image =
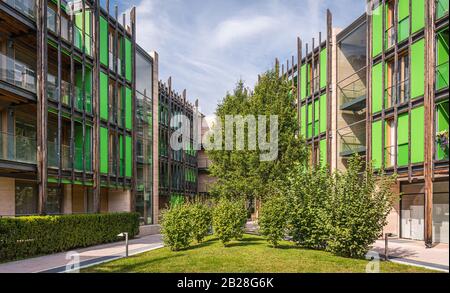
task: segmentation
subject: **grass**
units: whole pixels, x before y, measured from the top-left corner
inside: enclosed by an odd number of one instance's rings
[[[205,242],[179,252],[173,252],[166,248],[156,250],[85,269],[81,272],[92,273],[158,273],[162,272],[171,273],[268,273],[323,273],[328,272],[347,273],[364,273],[369,261],[339,257],[324,251],[309,250],[299,248],[290,242],[282,242],[279,248],[271,248],[261,236],[245,235],[242,241],[231,242],[226,248],[215,237],[209,237]],[[394,273],[427,272],[432,271],[421,268],[388,262],[381,262],[380,267],[382,272]]]

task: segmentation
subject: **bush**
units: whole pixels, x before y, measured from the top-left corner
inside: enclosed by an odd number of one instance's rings
[[[331,204],[329,224],[330,237],[329,237],[327,249],[336,254],[349,257],[362,257],[368,252],[370,247],[381,235],[383,227],[387,224],[386,219],[392,207],[395,198],[391,188],[395,180],[395,177],[388,178],[382,175],[377,177],[369,166],[367,170],[360,176],[360,172],[363,165],[359,158],[355,158],[350,161],[348,170],[344,173],[337,173],[335,176],[335,193],[331,200]]]
[[[163,241],[165,245],[169,247],[173,251],[177,251],[188,247],[192,239],[192,229],[193,227],[191,217],[191,211],[189,205],[185,204],[179,204],[172,206],[167,210],[163,212],[161,226],[161,233],[163,236]]]
[[[286,235],[289,219],[289,208],[286,197],[278,195],[274,195],[269,197],[263,202],[258,221],[260,235],[266,236],[269,242],[275,247],[277,246],[279,241],[283,240]]]
[[[212,223],[212,214],[210,208],[204,204],[200,203],[195,203],[190,205],[190,215],[192,223],[192,230],[193,238],[200,244],[208,234],[210,230]]]
[[[332,182],[327,169],[323,168],[313,169],[302,166],[298,166],[293,171],[290,178],[290,183],[286,193],[288,194],[290,211],[290,233],[296,243],[306,248],[319,249],[325,249],[329,233],[328,228],[329,206],[329,200],[332,193]]]
[[[222,198],[214,209],[213,214],[213,224],[214,234],[220,239],[224,246],[233,239],[241,239],[243,235],[244,230],[244,226],[247,220],[247,211],[245,207],[245,203],[241,200],[231,200]]]
[[[34,256],[54,253],[111,242],[118,241],[117,234],[128,231],[130,239],[139,233],[139,214],[135,213],[113,213],[111,214],[69,215],[55,216],[37,216],[10,218],[0,218],[0,261],[7,261]]]

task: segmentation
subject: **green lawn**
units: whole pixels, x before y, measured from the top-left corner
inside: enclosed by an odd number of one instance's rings
[[[214,273],[224,272],[235,273],[316,273],[329,272],[352,272],[359,273],[364,272],[368,261],[339,257],[326,252],[297,248],[292,242],[283,242],[280,248],[271,248],[263,238],[251,235],[245,235],[243,240],[230,243],[226,248],[214,237],[208,238],[206,242],[183,251],[173,252],[166,248],[159,249],[131,257],[126,259],[122,259],[83,270],[83,272],[96,273],[126,273],[130,272],[148,273],[152,272],[195,273],[205,272]],[[426,269],[386,262],[381,262],[381,272],[431,272]]]

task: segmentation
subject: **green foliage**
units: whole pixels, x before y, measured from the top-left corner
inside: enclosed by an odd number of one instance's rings
[[[110,214],[69,215],[57,216],[36,216],[12,218],[0,218],[0,261],[6,261],[40,255],[66,251],[71,249],[84,247],[117,241],[120,239],[116,236],[120,233],[127,232],[131,238],[138,234],[139,230],[139,214],[135,213],[114,213]]]
[[[287,234],[288,221],[289,217],[289,207],[287,202],[286,197],[278,195],[272,195],[263,202],[258,221],[259,229],[260,234],[267,237],[269,244],[270,242],[275,248],[281,240],[282,241]]]
[[[190,205],[190,215],[192,223],[192,230],[193,238],[199,243],[201,243],[205,237],[209,234],[210,229],[212,225],[212,215],[211,208],[204,204],[198,202]]]
[[[244,231],[244,226],[247,220],[247,212],[244,201],[240,200],[232,200],[225,198],[221,198],[213,211],[213,226],[214,234],[220,239],[224,246],[233,239],[241,239]]]
[[[178,204],[176,205],[172,205],[168,210],[164,211],[162,215],[161,228],[161,233],[163,236],[163,241],[166,246],[170,247],[171,250],[176,251],[187,248],[189,246],[193,236],[192,231],[193,227],[193,223],[191,219],[191,212],[189,204]]]
[[[221,150],[208,151],[208,157],[212,160],[211,175],[218,179],[212,190],[214,194],[231,198],[245,198],[249,200],[262,198],[273,190],[279,180],[283,180],[288,172],[296,162],[304,162],[307,158],[307,150],[300,138],[295,137],[298,130],[296,114],[293,97],[289,94],[293,85],[285,79],[279,79],[277,71],[269,71],[262,76],[253,91],[248,90],[242,81],[238,83],[234,91],[226,96],[216,110],[217,116],[224,126],[225,115],[267,115],[277,115],[279,124],[278,135],[278,158],[274,161],[260,161],[260,151],[247,150],[248,141],[246,139],[244,152],[236,150],[231,151]],[[247,137],[248,129],[246,124],[244,131]],[[269,126],[266,131],[269,133]]]
[[[395,176],[387,177],[382,174],[379,177],[374,174],[370,165],[365,172],[360,173],[363,165],[359,158],[355,158],[350,161],[348,170],[344,173],[336,173],[334,180],[334,185],[335,191],[331,200],[328,226],[330,233],[327,249],[332,252],[339,255],[351,257],[362,257],[366,254],[370,247],[381,235],[383,227],[387,224],[386,220],[394,202],[395,197],[392,191],[392,186],[395,181]]]
[[[300,165],[297,165],[290,174],[288,187],[286,188],[287,200],[291,208],[290,217],[290,222],[291,234],[295,242],[304,247],[315,249],[323,249],[326,245],[329,233],[327,223],[330,207],[330,199],[332,192],[332,181],[329,173],[326,168],[311,168]]]

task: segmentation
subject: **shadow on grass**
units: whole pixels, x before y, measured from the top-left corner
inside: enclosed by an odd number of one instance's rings
[[[172,254],[169,256],[154,258],[143,261],[137,261],[136,263],[114,264],[106,265],[107,270],[109,268],[108,273],[116,273],[136,272],[139,270],[151,267],[152,264],[156,264],[172,260],[176,258],[186,256],[186,254],[182,254],[178,253],[179,254]],[[106,272],[101,269],[97,270],[93,269],[91,270],[87,270],[88,273],[95,272]],[[133,261],[133,258],[132,258],[126,261]],[[135,259],[141,259],[141,257]]]

